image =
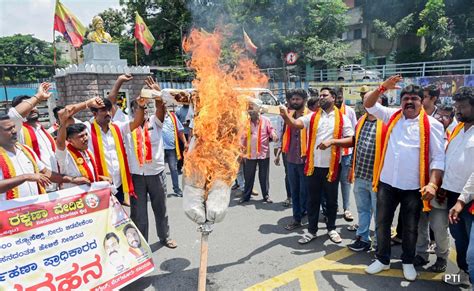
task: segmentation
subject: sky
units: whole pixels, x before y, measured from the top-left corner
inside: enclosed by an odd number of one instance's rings
[[[13,35],[18,33],[23,34],[32,34],[37,38],[47,41],[52,42],[53,36],[53,25],[55,5],[56,0],[0,0],[0,37]],[[86,27],[89,25],[93,17],[99,13],[109,8],[120,8],[119,0],[60,0],[81,22]]]

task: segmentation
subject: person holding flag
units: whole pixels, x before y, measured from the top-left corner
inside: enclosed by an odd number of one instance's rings
[[[377,210],[376,217],[378,249],[376,255],[377,260],[364,270],[369,274],[374,274],[390,269],[391,242],[391,225],[397,205],[401,203],[400,214],[403,223],[402,260],[403,273],[406,280],[413,281],[417,278],[417,273],[414,267],[414,261],[416,250],[418,224],[420,217],[420,211],[428,212],[432,209],[430,202],[436,195],[444,169],[443,126],[434,118],[426,114],[422,107],[423,88],[416,85],[408,85],[400,92],[401,104],[401,109],[387,108],[376,102],[379,96],[388,90],[398,89],[397,83],[403,80],[399,74],[387,79],[375,90],[368,92],[364,99],[364,105],[368,113],[372,114],[385,123],[387,127],[383,147],[382,147],[380,164],[376,173],[374,189],[377,193]]]
[[[136,39],[137,39],[143,44],[145,53],[147,55],[149,55],[151,49],[155,40],[155,39],[145,23],[143,19],[138,13],[139,12],[135,12],[135,26],[134,35]]]

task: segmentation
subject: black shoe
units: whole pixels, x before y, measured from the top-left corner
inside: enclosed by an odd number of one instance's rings
[[[236,182],[231,188],[231,190],[235,190],[239,188],[239,186]]]
[[[249,202],[250,199],[245,198],[241,198],[239,201],[239,204],[243,204],[244,203]]]
[[[360,238],[361,237],[358,237],[355,242],[354,242],[346,246],[353,251],[357,252],[368,251],[370,248],[371,244],[367,242],[362,241]]]
[[[416,267],[417,266],[423,266],[429,263],[429,262],[430,261],[426,260],[419,255],[416,255],[413,261],[413,265]]]
[[[446,271],[447,265],[447,260],[442,258],[440,258],[438,257],[435,263],[436,264],[434,264],[428,268],[428,271],[438,273],[442,273]]]

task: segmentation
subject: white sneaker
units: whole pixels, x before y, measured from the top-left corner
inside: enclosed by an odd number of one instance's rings
[[[386,265],[382,263],[378,260],[375,260],[372,264],[365,269],[365,272],[369,274],[376,274],[382,271],[391,269],[390,268],[390,264]]]
[[[415,281],[416,277],[417,277],[417,273],[415,269],[413,264],[402,264],[403,269],[403,273],[406,280],[411,281]]]

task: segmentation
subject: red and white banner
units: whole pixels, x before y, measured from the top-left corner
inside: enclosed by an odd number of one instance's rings
[[[76,187],[48,194],[0,202],[0,290],[67,290],[76,289],[107,290],[120,288],[153,271],[154,267],[150,248],[147,243],[111,192],[107,184],[98,183],[90,187]]]

